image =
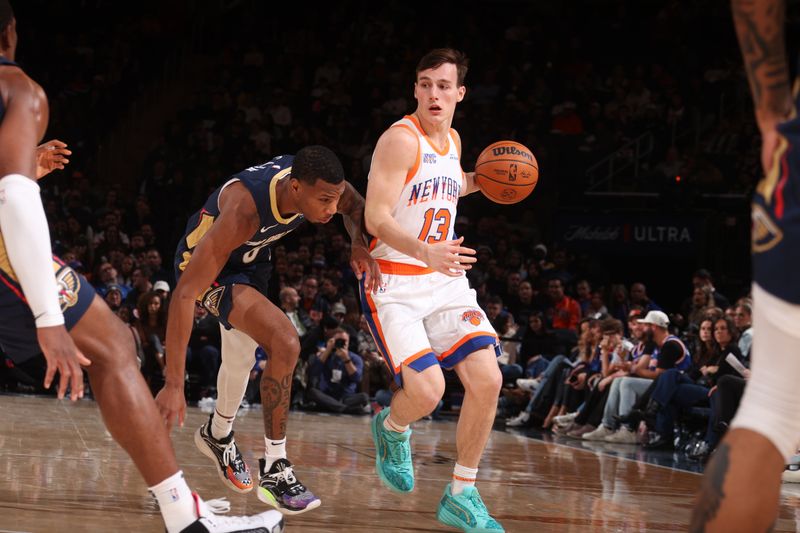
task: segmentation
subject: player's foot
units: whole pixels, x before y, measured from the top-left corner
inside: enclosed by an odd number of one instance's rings
[[[286,459],[278,459],[267,472],[265,458],[260,458],[259,463],[259,487],[257,492],[259,500],[274,507],[283,514],[300,514],[320,506],[321,500],[306,488],[295,476],[291,463]]]
[[[284,523],[282,515],[276,511],[271,510],[253,516],[221,516],[214,513],[208,504],[201,499],[198,495],[193,493],[198,519],[182,530],[182,533],[282,533],[284,529]]]
[[[383,424],[385,419],[389,416],[390,408],[386,408],[371,420],[372,434],[376,450],[376,470],[382,482],[390,489],[397,492],[406,493],[412,491],[414,487],[414,472],[411,458],[410,439],[412,431],[409,429],[402,433],[386,430]]]
[[[248,467],[243,459],[242,455],[235,442],[233,430],[227,437],[219,440],[215,439],[211,433],[212,414],[208,422],[200,427],[195,433],[194,440],[198,449],[215,463],[219,475],[225,486],[236,492],[243,493],[250,492],[253,488],[253,481]]]
[[[493,518],[489,514],[475,486],[465,488],[462,493],[454,496],[450,492],[451,485],[447,484],[437,510],[437,520],[444,524],[458,528],[466,532],[473,533],[491,532],[496,533],[505,531],[501,525]]]

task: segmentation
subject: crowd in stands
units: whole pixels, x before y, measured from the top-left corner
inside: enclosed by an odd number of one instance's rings
[[[538,424],[565,437],[669,447],[684,428],[707,424],[701,438],[677,442],[698,458],[714,448],[737,406],[746,378],[728,356],[747,367],[751,348],[750,304],[744,290],[727,298],[716,289],[710,272],[700,269],[686,284],[686,301],[666,310],[652,300],[644,283],[598,272],[597,262],[548,239],[545,218],[554,212],[543,199],[567,201],[589,165],[645,132],[657,139],[650,170],[669,180],[679,173],[709,190],[748,190],[758,159],[736,45],[715,57],[711,52],[700,60],[689,53],[702,32],[675,33],[671,30],[721,16],[719,8],[668,2],[660,9],[636,4],[593,2],[579,17],[572,6],[523,6],[511,17],[463,13],[458,38],[472,59],[468,94],[454,122],[464,140],[464,165],[468,170],[483,147],[500,138],[513,138],[535,148],[544,179],[532,198],[541,209],[524,205],[497,210],[482,199],[463,201],[454,228],[477,253],[478,261],[468,276],[488,319],[500,335],[500,365],[505,383],[497,416],[512,427]],[[137,85],[128,78],[149,64],[134,57],[125,32],[90,32],[60,50],[63,67],[45,80],[64,89],[51,93],[55,128],[77,153],[71,166],[42,185],[56,254],[86,276],[131,331],[143,372],[154,393],[161,387],[166,357],[164,346],[170,290],[174,287],[173,254],[188,217],[230,174],[309,144],[328,145],[340,155],[350,180],[363,194],[373,146],[383,129],[415,107],[410,88],[416,60],[428,49],[442,43],[406,24],[410,7],[371,5],[369,10],[340,9],[329,19],[282,20],[233,10],[223,23],[207,29],[203,57],[207,64],[192,104],[170,119],[154,142],[135,188],[114,183],[113,176],[96,176],[89,152],[103,126],[82,120],[84,115],[113,120],[116,102],[135,97]],[[363,316],[349,259],[349,242],[340,224],[305,225],[274,246],[269,298],[286,313],[301,338],[302,348],[294,382],[293,407],[361,415],[388,406],[394,385]],[[195,402],[213,396],[221,354],[218,322],[198,306],[187,358],[187,391]],[[15,368],[7,359],[0,375],[7,389],[39,390],[42,359]],[[258,403],[258,381],[270,355],[259,351],[246,401]],[[151,33],[151,57],[169,36],[148,14],[141,23]],[[451,380],[438,414],[458,411],[458,380]],[[640,50],[622,56],[614,51],[638,37]],[[64,37],[39,35],[42,49]],[[44,65],[53,62],[41,52],[28,55]],[[718,109],[726,96],[725,121]],[[498,42],[483,47],[488,34]],[[244,2],[250,10],[269,9]],[[106,38],[116,46],[98,46]]]

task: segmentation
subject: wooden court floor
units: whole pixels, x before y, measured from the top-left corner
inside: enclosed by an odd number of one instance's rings
[[[0,395],[0,532],[164,532],[160,517],[131,461],[106,433],[95,404],[87,399],[74,404],[45,398]],[[508,532],[681,531],[687,528],[692,496],[699,481],[698,475],[496,431],[492,436],[478,478],[483,499]],[[451,473],[455,452],[454,422],[419,422],[412,437],[417,479],[415,492],[399,496],[383,488],[374,472],[374,456],[367,417],[331,416],[292,412],[289,428],[289,455],[301,480],[323,500],[321,507],[304,515],[287,517],[287,532],[392,532],[457,531],[437,524],[434,514],[440,494]],[[225,490],[208,460],[195,449],[193,432],[209,415],[190,407],[185,428],[172,432],[178,459],[191,486],[206,498],[228,497],[234,513],[257,512],[265,508],[253,494],[241,495]],[[260,409],[241,411],[236,425],[237,439],[252,470],[257,470],[256,459],[263,449]],[[800,520],[794,521],[800,496],[785,492],[777,531],[796,531]]]

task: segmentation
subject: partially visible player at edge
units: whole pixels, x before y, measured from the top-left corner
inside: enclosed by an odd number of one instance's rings
[[[464,386],[465,394],[456,431],[457,458],[451,483],[445,487],[437,512],[438,521],[468,531],[504,531],[501,525],[489,514],[475,486],[478,465],[493,425],[502,378],[496,360],[497,337],[470,288],[464,272],[475,262],[474,250],[462,246],[463,238],[455,238],[453,227],[459,197],[478,191],[473,173],[465,174],[460,167],[461,142],[458,133],[450,128],[457,103],[465,97],[466,56],[455,49],[435,49],[424,56],[417,65],[414,95],[418,103],[416,111],[395,123],[379,139],[373,157],[367,190],[366,221],[370,233],[376,237],[372,253],[380,265],[385,284],[377,294],[361,291],[364,311],[376,342],[401,388],[394,395],[390,406],[373,419],[372,429],[376,450],[376,468],[383,483],[393,490],[406,493],[414,489],[414,474],[410,448],[410,424],[433,411],[443,395],[445,384],[442,368],[453,368]]]
[[[42,146],[35,157],[38,141],[47,129],[49,109],[44,91],[14,63],[17,40],[16,21],[8,0],[0,1],[0,172],[0,347],[14,362],[22,362],[42,352],[47,360],[45,387],[49,387],[57,370],[60,375],[58,398],[64,398],[67,387],[71,385],[71,400],[83,396],[83,373],[80,365],[86,366],[93,391],[107,427],[115,439],[130,455],[157,500],[168,532],[216,533],[254,532],[275,533],[283,530],[281,515],[274,510],[251,517],[220,517],[213,514],[206,503],[190,491],[176,462],[167,431],[136,363],[135,350],[130,334],[86,280],[51,254],[50,237],[36,179],[67,163],[65,145],[55,141]]]
[[[785,49],[784,27],[785,7],[783,0],[732,0],[734,21],[754,102],[755,112],[763,143],[761,161],[765,175],[757,187],[752,203],[753,302],[753,328],[755,333],[751,373],[741,404],[729,431],[713,455],[706,469],[691,522],[692,532],[771,531],[776,521],[782,473],[786,461],[795,451],[800,439],[800,389],[796,386],[800,371],[800,280],[797,273],[800,262],[800,120],[797,116],[799,101],[793,101]]]
[[[184,384],[185,356],[193,322],[195,301],[199,301],[221,323],[222,361],[217,380],[217,402],[209,421],[196,431],[195,444],[213,462],[223,483],[232,490],[242,493],[251,491],[254,485],[249,470],[236,443],[232,429],[234,420],[245,393],[250,373],[255,363],[255,350],[260,344],[269,356],[260,384],[265,437],[265,453],[259,461],[258,499],[287,514],[302,513],[320,506],[320,500],[300,482],[286,453],[286,430],[293,373],[301,347],[296,330],[282,310],[268,300],[266,295],[271,269],[271,245],[305,222],[328,223],[336,213],[341,213],[351,240],[351,266],[371,291],[380,283],[380,271],[369,253],[363,222],[364,199],[345,179],[341,163],[332,151],[320,145],[302,148],[295,156],[284,155],[237,173],[211,194],[203,208],[190,218],[175,257],[177,285],[171,297],[166,340],[167,365],[165,386],[155,398],[169,425],[177,417],[182,425],[185,412]],[[344,367],[356,370],[350,362]]]

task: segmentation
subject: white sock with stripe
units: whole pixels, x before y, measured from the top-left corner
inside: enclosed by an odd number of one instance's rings
[[[286,438],[280,439],[271,439],[265,436],[265,462],[266,460],[265,469],[267,472],[278,459],[287,459],[286,450]]]
[[[478,470],[478,468],[468,468],[456,463],[454,468],[451,486],[451,495],[457,495],[463,492],[466,487],[474,487]]]
[[[183,471],[178,471],[177,473],[148,489],[158,501],[160,511],[168,533],[179,532],[197,520],[195,502],[191,492],[183,476]]]
[[[403,433],[409,429],[409,425],[401,426],[395,423],[391,419],[391,411],[388,416],[384,419],[383,425],[386,430],[399,433]]]
[[[235,420],[235,416],[229,417],[222,415],[216,408],[212,417],[211,432],[213,438],[219,440],[225,438],[231,433],[234,420]]]

